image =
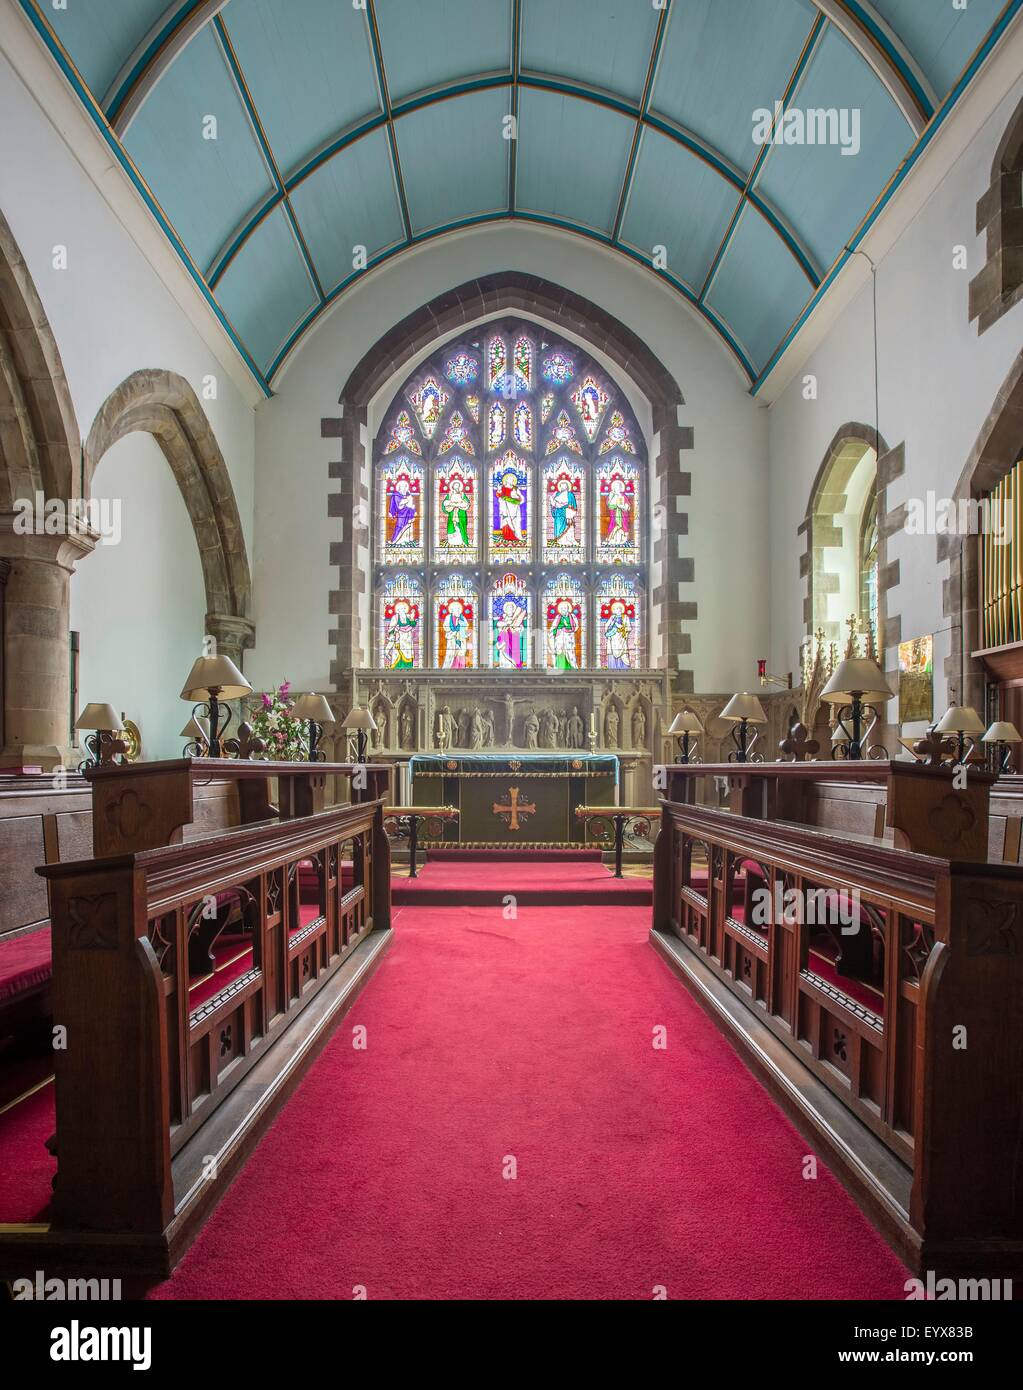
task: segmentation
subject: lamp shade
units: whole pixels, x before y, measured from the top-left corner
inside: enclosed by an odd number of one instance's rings
[[[123,730],[124,725],[112,706],[108,704],[91,702],[85,708],[73,726],[76,730],[113,732]]]
[[[758,698],[745,692],[741,694],[734,694],[722,711],[719,718],[733,722],[740,722],[745,719],[750,724],[767,724],[767,716]]]
[[[195,701],[209,700],[215,688],[218,700],[236,699],[249,693],[252,687],[230,659],[223,655],[197,657],[182,690],[180,698]]]
[[[985,726],[977,713],[972,707],[950,706],[935,728],[937,733],[960,733],[972,735],[983,734]]]
[[[204,742],[209,742],[209,728],[207,720],[197,718],[193,716],[179,733],[181,737]]]
[[[688,733],[704,733],[703,727],[693,710],[684,709],[675,716],[668,730],[668,734],[678,736]]]
[[[845,704],[854,693],[866,703],[883,704],[895,696],[888,685],[885,676],[876,663],[868,658],[849,657],[843,660],[836,669],[821,693],[821,700],[831,704]]]
[[[291,713],[295,718],[308,720],[312,720],[319,724],[335,722],[333,711],[324,697],[318,694],[310,693],[301,695],[294,702]]]
[[[995,721],[984,734],[981,741],[991,743],[1018,743],[1023,742],[1023,738],[1014,724],[1008,721]]]
[[[374,732],[377,726],[369,710],[361,706],[355,706],[346,717],[341,726],[345,730],[363,730],[369,732]]]

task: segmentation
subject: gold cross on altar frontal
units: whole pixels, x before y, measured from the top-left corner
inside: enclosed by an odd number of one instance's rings
[[[500,817],[509,816],[508,827],[512,832],[517,832],[520,828],[520,816],[524,817],[522,823],[536,810],[535,804],[519,800],[519,787],[511,787],[508,792],[510,803],[503,804],[495,802],[492,808],[493,812]]]

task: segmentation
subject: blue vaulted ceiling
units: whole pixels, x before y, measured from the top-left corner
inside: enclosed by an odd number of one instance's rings
[[[55,9],[47,0],[20,1],[266,391],[291,348],[324,310],[371,268],[417,243],[460,227],[508,218],[539,222],[590,237],[649,267],[710,322],[757,388],[1021,6],[1023,0],[971,0],[965,10],[928,0],[513,0],[90,0]],[[754,112],[842,108],[859,113],[859,149],[851,156],[835,145],[754,143]]]

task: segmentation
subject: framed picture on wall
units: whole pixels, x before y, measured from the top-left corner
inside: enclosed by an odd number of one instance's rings
[[[929,723],[933,718],[933,635],[926,635],[899,643],[899,719],[901,723],[923,721]]]

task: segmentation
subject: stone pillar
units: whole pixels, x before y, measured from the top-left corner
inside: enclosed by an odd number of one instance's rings
[[[68,763],[71,752],[69,740],[70,706],[69,604],[70,579],[76,563],[93,549],[97,538],[87,532],[44,535],[14,532],[12,513],[0,515],[0,555],[8,568],[4,586],[3,661],[4,742],[0,754],[0,766],[36,765],[48,768]]]
[[[239,670],[243,671],[243,651],[254,646],[254,624],[251,620],[231,615],[207,614],[205,618],[205,634],[216,638],[218,653],[225,655],[236,665]]]

